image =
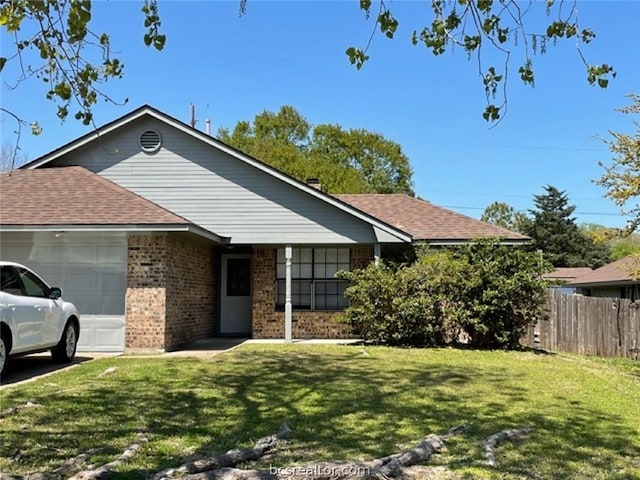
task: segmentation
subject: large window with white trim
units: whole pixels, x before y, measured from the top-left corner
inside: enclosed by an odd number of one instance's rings
[[[292,282],[292,306],[294,310],[319,310],[330,311],[343,310],[349,305],[343,294],[348,282],[335,277],[336,273],[341,270],[349,271],[350,265],[350,253],[349,248],[324,248],[293,248],[291,272]],[[277,248],[276,291],[276,308],[283,311],[285,305],[286,269],[285,248]]]

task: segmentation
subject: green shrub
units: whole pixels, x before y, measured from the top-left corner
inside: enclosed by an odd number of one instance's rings
[[[473,280],[473,285],[465,294],[465,308],[469,311],[459,326],[469,335],[471,345],[479,347],[498,347],[513,348],[517,347],[529,324],[534,323],[545,314],[546,290],[548,283],[540,277],[542,272],[548,270],[547,264],[540,266],[540,257],[534,252],[528,252],[518,247],[501,245],[496,242],[482,241],[457,249],[456,256],[466,262],[469,268],[469,275]]]
[[[515,347],[529,324],[543,314],[546,284],[540,277],[539,257],[513,246],[504,246],[495,241],[480,241],[460,248],[421,253],[413,264],[393,267],[383,263],[351,272],[341,272],[340,276],[349,280],[350,284],[345,293],[350,303],[342,318],[350,324],[354,332],[372,343],[394,345],[431,346],[450,344],[458,341],[462,334],[473,347]]]

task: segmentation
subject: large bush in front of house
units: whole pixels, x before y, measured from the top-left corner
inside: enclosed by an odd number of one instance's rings
[[[512,348],[517,346],[528,325],[544,314],[546,282],[541,279],[541,268],[539,257],[518,247],[501,245],[496,241],[479,241],[462,247],[423,252],[411,265],[393,266],[382,263],[378,265],[371,264],[367,268],[339,274],[351,282],[345,293],[350,303],[343,316],[356,334],[373,343],[392,345],[431,346],[451,344],[463,337],[471,346]]]
[[[468,265],[469,276],[472,281],[471,288],[465,291],[464,304],[468,311],[459,327],[468,334],[472,345],[480,347],[500,347],[513,348],[517,347],[529,324],[534,323],[545,315],[547,281],[542,278],[542,273],[549,271],[553,268],[547,263],[541,264],[540,256],[535,252],[528,252],[520,247],[501,245],[495,242],[484,241],[465,246],[457,251],[456,256]]]
[[[423,256],[410,266],[395,267],[382,263],[378,265],[370,264],[367,268],[350,272],[343,272],[339,275],[351,282],[345,293],[350,302],[344,316],[355,332],[363,338],[375,343],[391,345],[423,345],[434,346],[446,343],[452,324],[449,317],[455,318],[454,312],[458,307],[450,300],[455,297],[459,282],[464,283],[464,263],[455,259],[448,251],[439,254]]]

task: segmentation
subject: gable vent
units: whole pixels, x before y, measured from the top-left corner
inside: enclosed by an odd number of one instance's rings
[[[153,153],[157,152],[160,148],[162,144],[162,139],[160,135],[157,131],[153,130],[145,130],[140,136],[139,142],[142,150],[148,153]]]

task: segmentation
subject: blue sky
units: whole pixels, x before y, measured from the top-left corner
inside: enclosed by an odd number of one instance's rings
[[[589,62],[613,64],[618,75],[605,90],[587,85],[584,68],[572,42],[563,42],[533,59],[537,77],[535,88],[523,86],[515,74],[518,63],[512,64],[508,115],[493,129],[481,117],[485,100],[475,64],[460,50],[436,58],[424,47],[410,45],[410,32],[424,25],[429,11],[427,1],[390,3],[401,24],[393,42],[377,34],[370,49],[371,60],[359,72],[350,65],[344,52],[348,46],[364,46],[372,30],[372,20],[366,19],[355,1],[279,2],[249,0],[246,15],[238,17],[238,1],[160,2],[160,9],[168,44],[161,53],[143,47],[141,1],[94,2],[94,30],[111,32],[113,49],[125,64],[125,78],[108,83],[105,90],[116,100],[130,99],[124,108],[102,103],[94,110],[98,126],[146,103],[187,122],[190,102],[195,105],[200,129],[210,117],[214,131],[220,126],[233,127],[238,120],[249,120],[264,109],[276,111],[283,105],[292,105],[312,123],[337,123],[347,128],[363,128],[378,132],[402,145],[414,168],[415,192],[425,199],[477,218],[491,201],[503,201],[522,211],[533,207],[532,199],[547,183],[566,191],[575,206],[577,221],[619,226],[625,224],[613,202],[603,197],[604,190],[592,182],[603,173],[597,161],[610,162],[611,155],[602,141],[610,130],[633,132],[632,117],[614,111],[630,102],[624,95],[640,91],[640,1],[578,1],[581,25],[596,31],[597,39],[583,50]],[[71,118],[62,125],[55,117],[56,106],[44,99],[45,87],[34,79],[13,90],[7,89],[10,71],[3,75],[1,105],[26,119],[39,121],[44,130],[40,137],[24,136],[21,151],[33,159],[89,131]],[[6,119],[0,124],[3,142],[12,139],[13,125]],[[530,30],[542,31],[544,15],[537,16]],[[2,36],[2,53],[6,54],[9,42]]]

